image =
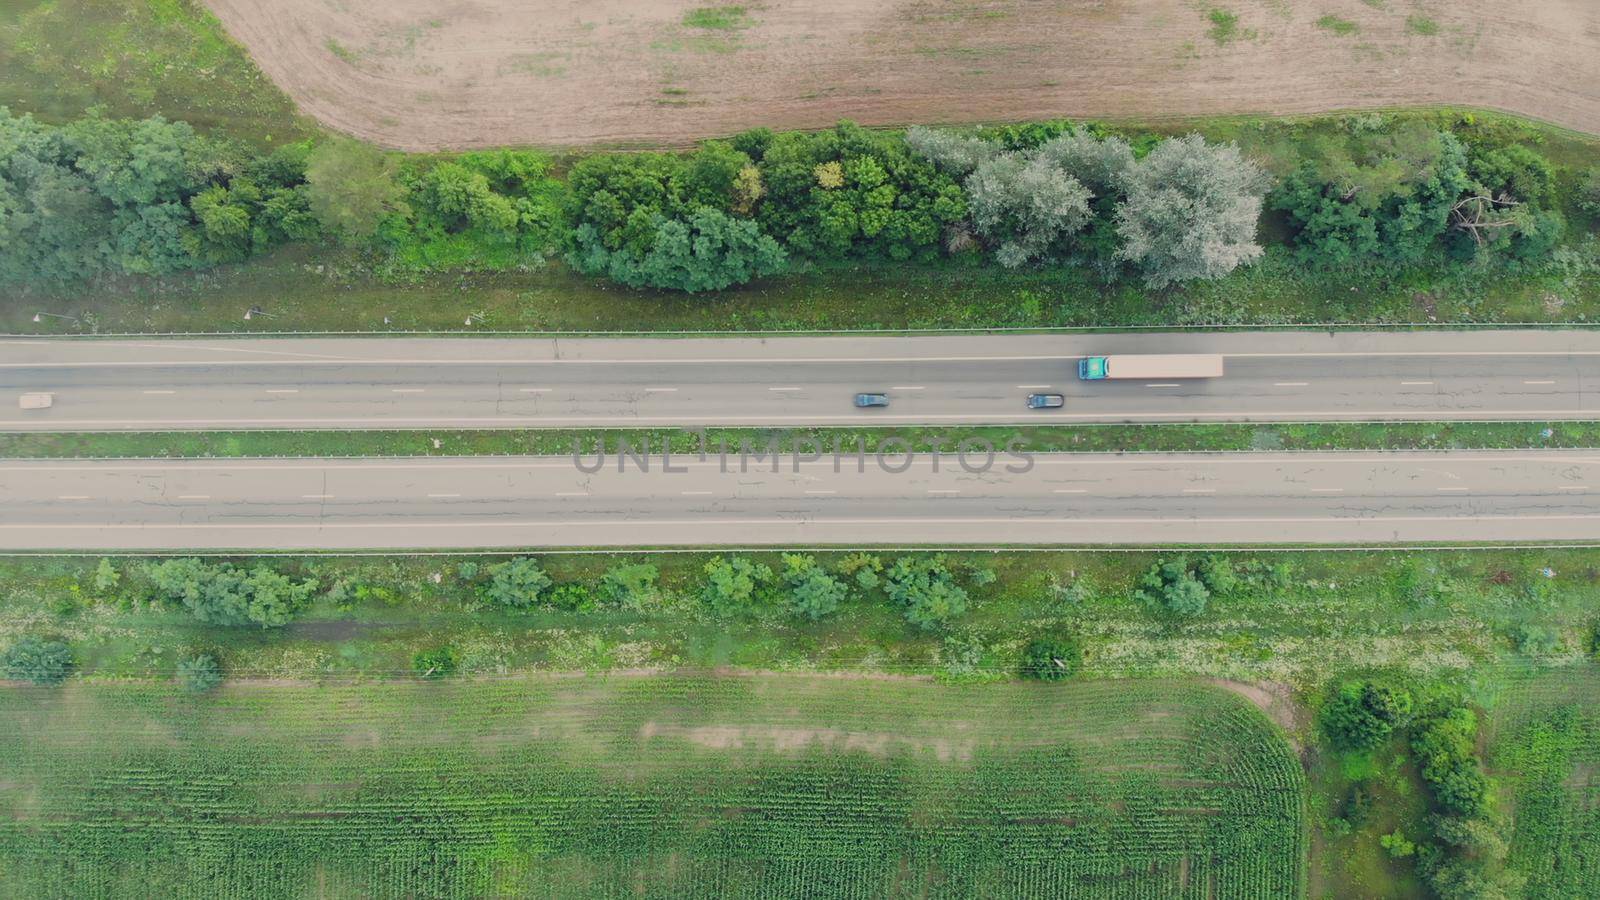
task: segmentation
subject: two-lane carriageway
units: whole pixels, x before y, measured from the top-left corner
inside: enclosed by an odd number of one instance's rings
[[[1399,541],[1600,541],[1600,454],[1584,451],[1385,453],[1085,454],[1039,455],[1028,465],[1001,453],[997,458],[917,457],[812,459],[742,464],[734,457],[653,459],[649,472],[610,460],[596,472],[557,457],[358,460],[0,461],[0,550],[166,550],[511,548],[570,546],[960,544],[964,545],[1377,543]]]
[[[1567,420],[1600,418],[1600,330],[1440,332],[1245,332],[686,339],[225,339],[145,341],[17,338],[0,340],[0,430],[154,430],[866,425],[1179,421]],[[1083,382],[1075,377],[1078,358],[1119,353],[1218,353],[1226,356],[1226,376],[1206,380]],[[887,409],[856,410],[849,400],[858,391],[885,391],[892,400]],[[1064,393],[1064,409],[1026,410],[1022,401],[1028,393]],[[19,410],[15,395],[36,390],[55,395],[51,410]]]

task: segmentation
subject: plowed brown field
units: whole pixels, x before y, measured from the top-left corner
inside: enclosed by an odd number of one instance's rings
[[[228,29],[306,112],[334,128],[398,148],[418,150],[498,145],[679,144],[752,126],[817,127],[845,117],[869,124],[1014,120],[1058,116],[1141,118],[1230,113],[1296,113],[1379,106],[1448,103],[1508,110],[1590,132],[1600,132],[1600,0],[992,0],[782,0],[697,14],[695,2],[655,0],[206,0]],[[1214,23],[1212,9],[1238,16],[1231,29]]]

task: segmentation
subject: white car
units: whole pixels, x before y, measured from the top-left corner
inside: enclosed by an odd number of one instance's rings
[[[25,410],[50,408],[53,404],[53,395],[49,393],[25,393],[20,396],[19,407]]]

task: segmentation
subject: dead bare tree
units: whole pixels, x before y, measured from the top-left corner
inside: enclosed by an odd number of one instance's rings
[[[1522,203],[1504,193],[1494,196],[1483,190],[1456,201],[1450,210],[1449,219],[1452,229],[1468,232],[1480,249],[1490,243],[1498,231],[1519,224],[1515,211]]]

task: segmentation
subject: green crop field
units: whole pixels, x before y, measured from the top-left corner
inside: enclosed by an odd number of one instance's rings
[[[1504,694],[1490,718],[1490,766],[1502,777],[1513,827],[1508,863],[1527,875],[1526,896],[1532,898],[1600,897],[1600,667],[1586,664],[1553,670],[1522,680]]]
[[[1290,748],[1264,716],[1234,694],[1198,683],[1151,681],[945,687],[926,682],[789,675],[617,676],[311,686],[245,681],[200,698],[151,682],[74,681],[63,689],[15,689],[0,693],[0,892],[10,897],[461,897],[472,896],[623,897],[1155,897],[1278,898],[1302,896],[1306,846],[1302,771]]]

